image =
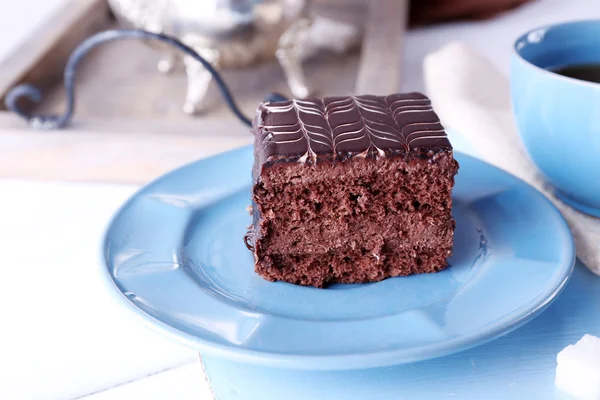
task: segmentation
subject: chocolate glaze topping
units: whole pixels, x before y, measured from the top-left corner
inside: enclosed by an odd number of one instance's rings
[[[432,109],[430,100],[422,93],[410,93],[385,96],[366,95],[362,96],[332,97],[310,100],[290,100],[282,102],[264,103],[259,106],[254,124],[256,166],[254,172],[257,179],[259,167],[281,161],[314,163],[323,160],[343,160],[355,156],[375,158],[392,155],[405,156],[452,148],[438,117]]]

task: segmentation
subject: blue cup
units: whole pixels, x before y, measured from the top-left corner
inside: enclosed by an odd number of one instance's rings
[[[511,62],[510,81],[513,108],[521,138],[530,157],[553,188],[557,196],[576,209],[600,218],[600,84],[566,77],[550,71],[567,65],[586,64],[600,64],[600,19],[558,24],[535,29],[521,36],[516,42]]]

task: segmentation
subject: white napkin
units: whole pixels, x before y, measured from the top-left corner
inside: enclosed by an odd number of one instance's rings
[[[600,276],[600,218],[595,218],[576,211],[554,197],[545,187],[545,182],[526,153],[520,140],[512,112],[508,79],[487,60],[474,50],[460,43],[450,43],[439,50],[428,55],[424,61],[424,75],[426,90],[444,126],[463,136],[481,158],[494,165],[507,171],[531,184],[550,199],[559,209],[569,224],[575,240],[578,258],[591,270]]]

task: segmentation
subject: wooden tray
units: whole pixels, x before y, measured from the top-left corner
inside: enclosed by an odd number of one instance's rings
[[[250,143],[252,138],[247,128],[238,122],[222,101],[215,88],[207,98],[205,112],[196,116],[188,116],[181,109],[185,93],[186,77],[181,69],[167,76],[159,74],[155,66],[161,55],[137,41],[119,41],[101,46],[87,57],[78,70],[75,115],[68,128],[55,131],[35,131],[20,119],[4,110],[0,110],[0,178],[50,179],[134,183],[143,183],[169,170],[202,157]],[[405,1],[377,0],[366,3],[360,0],[316,0],[315,13],[365,26],[363,53],[360,49],[343,56],[321,54],[304,64],[311,86],[318,89],[314,95],[365,93],[390,93],[399,87],[400,46],[406,14]],[[91,33],[116,26],[105,0],[70,0],[11,57],[0,64],[0,97],[4,97],[9,89],[22,82],[32,83],[44,89],[45,99],[34,111],[41,113],[63,113],[65,100],[62,78],[63,69],[70,52]],[[243,111],[251,116],[259,103],[270,91],[288,94],[282,71],[274,62],[242,70],[228,70],[223,73]]]

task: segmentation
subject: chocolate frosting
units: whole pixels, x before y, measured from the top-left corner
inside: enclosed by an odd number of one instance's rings
[[[261,166],[275,162],[282,161],[315,163],[324,160],[343,160],[355,156],[375,158],[393,155],[407,156],[413,154],[429,153],[452,148],[438,117],[433,110],[429,99],[421,93],[410,93],[385,96],[366,95],[362,96],[332,97],[309,100],[289,100],[281,102],[264,103],[259,106],[253,127],[255,138],[255,178]]]

